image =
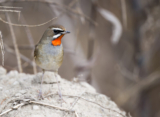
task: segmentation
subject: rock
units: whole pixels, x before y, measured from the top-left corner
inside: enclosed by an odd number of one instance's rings
[[[15,96],[17,97],[19,97],[23,94],[19,93],[16,93]]]
[[[20,82],[16,81],[12,84],[15,85],[19,85],[19,83]]]
[[[9,90],[5,90],[5,94],[9,94]]]
[[[61,102],[60,100],[59,102],[58,88],[56,82],[55,73],[53,72],[46,72],[44,78],[44,82],[45,82],[42,87],[42,93],[45,98],[43,99],[45,100],[38,100],[38,94],[40,86],[41,77],[42,73],[39,73],[35,75],[24,74],[20,74],[16,71],[12,71],[4,76],[7,78],[5,79],[0,80],[0,90],[4,90],[0,92],[0,103],[2,107],[5,106],[5,109],[2,108],[2,111],[4,111],[7,109],[14,107],[12,106],[14,102],[18,104],[27,102],[25,103],[27,104],[22,106],[21,111],[16,110],[9,112],[4,115],[4,117],[12,117],[16,115],[16,117],[23,117],[21,116],[30,117],[63,117],[67,113],[66,117],[75,117],[75,113],[71,112],[66,112],[62,110],[60,110],[60,108],[70,109],[74,103],[73,109],[78,113],[79,117],[96,117],[101,116],[105,117],[110,116],[126,117],[126,115],[124,111],[120,110],[116,104],[107,97],[105,95],[99,94],[98,94],[94,88],[85,82],[71,82],[61,78],[59,75],[57,77],[60,82],[59,84],[60,86],[63,99],[66,103],[63,103],[61,108]],[[27,103],[31,100],[30,99],[35,101],[36,103]],[[83,99],[79,98],[77,97],[83,97]],[[5,103],[9,102],[7,105]],[[24,114],[25,111],[25,116]]]
[[[20,90],[19,93],[24,94],[26,93],[26,90]]]
[[[5,70],[4,68],[0,66],[0,76],[3,75],[5,75],[7,71],[6,72],[6,68]]]
[[[33,108],[33,110],[39,110],[39,106],[34,105]]]
[[[17,76],[18,75],[18,71],[14,70],[12,71],[11,71],[6,75],[10,78],[13,78]]]
[[[4,90],[3,89],[3,87],[0,87],[0,91]]]

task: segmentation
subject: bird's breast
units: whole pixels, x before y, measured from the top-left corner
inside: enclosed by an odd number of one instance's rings
[[[37,45],[35,52],[36,50],[37,52],[37,54],[35,58],[36,64],[43,69],[48,70],[52,70],[57,71],[61,65],[63,60],[63,48],[62,44],[59,46],[54,46],[50,43],[48,44],[41,44]]]

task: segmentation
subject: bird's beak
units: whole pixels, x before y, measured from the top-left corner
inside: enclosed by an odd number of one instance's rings
[[[64,32],[61,33],[63,34],[71,33],[68,31],[64,31]]]

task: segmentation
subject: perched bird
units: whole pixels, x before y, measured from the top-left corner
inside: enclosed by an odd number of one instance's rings
[[[39,99],[43,98],[42,93],[43,75],[44,77],[45,70],[52,70],[56,73],[58,73],[58,70],[62,63],[63,59],[63,47],[61,41],[62,37],[66,34],[71,32],[67,31],[66,31],[64,27],[60,25],[54,25],[47,28],[39,42],[35,47],[34,54],[35,62],[43,71],[41,83],[41,87],[39,93]],[[59,95],[62,98],[60,89],[58,83]],[[56,75],[57,84],[58,82],[57,76]]]

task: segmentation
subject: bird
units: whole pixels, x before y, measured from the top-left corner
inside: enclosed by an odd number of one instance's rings
[[[58,70],[60,67],[62,63],[64,54],[63,50],[63,46],[61,42],[63,36],[71,32],[67,31],[66,30],[63,26],[59,25],[53,25],[51,26],[50,26],[46,29],[37,45],[35,46],[34,55],[35,63],[41,68],[43,72],[42,73],[41,84],[38,97],[39,99],[43,99],[42,87],[44,74],[45,74],[45,71],[53,71],[57,74],[58,74]],[[58,93],[61,99],[62,99],[62,95],[59,86],[57,75],[56,74],[56,78],[58,86]]]

